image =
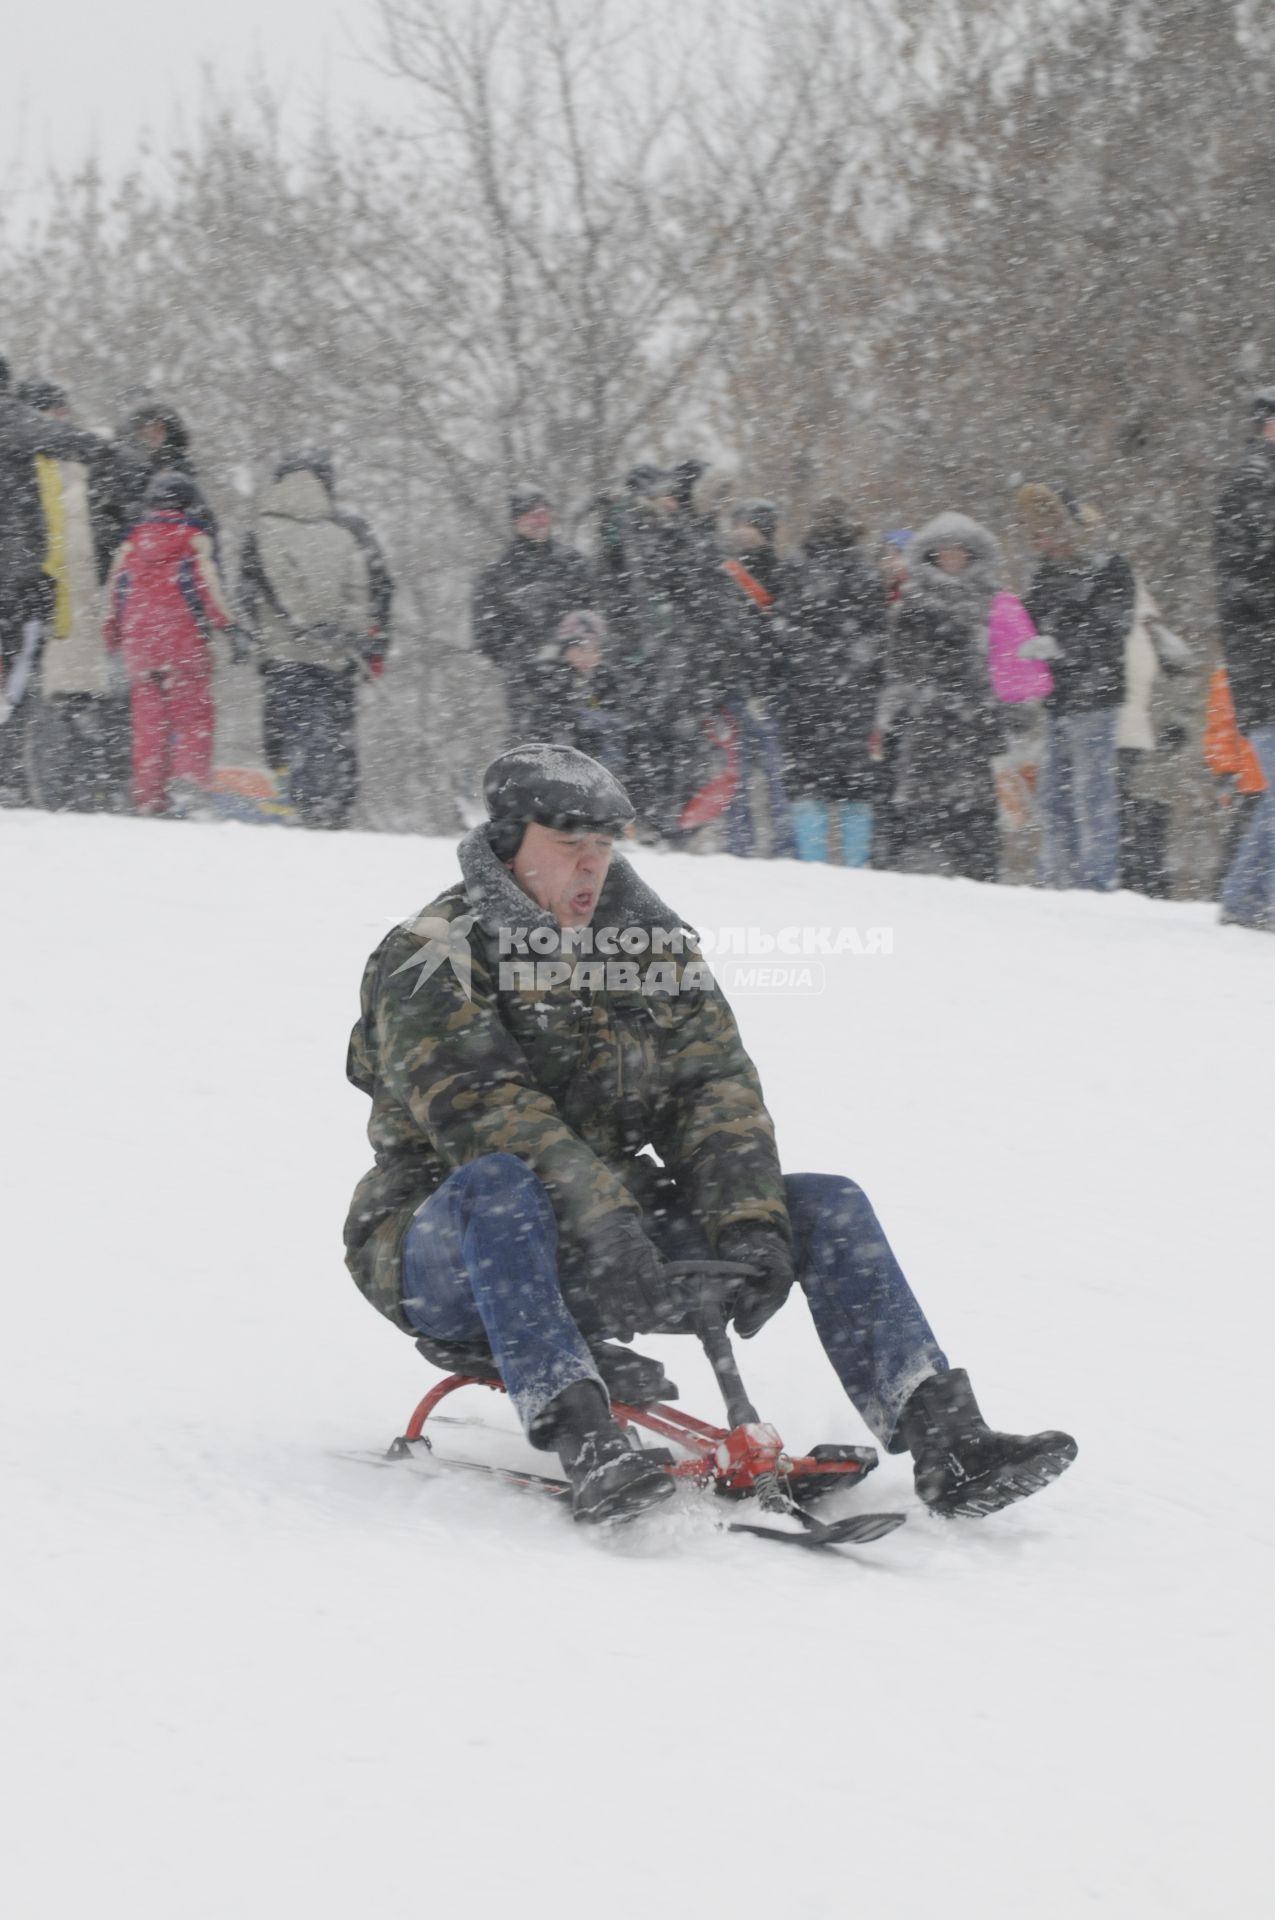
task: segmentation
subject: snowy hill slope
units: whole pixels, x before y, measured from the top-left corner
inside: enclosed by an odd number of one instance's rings
[[[738,998],[789,1166],[851,1172],[868,1189],[945,1345],[1002,1425],[1067,1424],[1081,1440],[1077,1468],[1037,1501],[978,1526],[942,1526],[914,1508],[905,1462],[887,1459],[858,1501],[911,1508],[909,1526],[853,1559],[789,1554],[673,1514],[622,1540],[582,1539],[556,1510],[459,1475],[426,1484],[338,1457],[390,1440],[433,1374],[358,1297],[340,1262],[340,1220],[365,1158],[366,1104],[341,1078],[362,961],[382,931],[452,878],[453,850],[439,842],[2,815],[4,889],[0,1259],[5,1273],[0,1508],[4,1555],[5,1909],[25,1920],[124,1915],[133,1920],[395,1920],[404,1915],[766,1914],[773,1920],[1192,1916],[1258,1912],[1269,1672],[1272,1128],[1266,1079],[1275,1020],[1275,952],[1258,936],[1216,929],[1206,908],[1024,893],[786,865],[639,857],[656,886],[698,925],[890,927],[894,951],[824,960],[824,991]],[[863,1438],[797,1304],[740,1355],[754,1396],[792,1443]],[[685,1342],[660,1347],[690,1406],[715,1411],[706,1365]]]

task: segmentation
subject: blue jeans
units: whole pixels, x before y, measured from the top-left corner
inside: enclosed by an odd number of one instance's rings
[[[873,809],[870,803],[826,800],[813,796],[802,796],[791,801],[791,814],[797,859],[825,862],[838,857],[841,864],[850,867],[868,866],[872,841]]]
[[[549,1199],[536,1175],[516,1157],[497,1152],[460,1168],[418,1209],[404,1241],[402,1305],[412,1329],[436,1340],[488,1343],[524,1429],[529,1430],[553,1398],[575,1381],[600,1379],[586,1342],[561,1298],[556,1265],[556,1222]],[[844,1389],[869,1428],[887,1448],[897,1448],[898,1417],[916,1385],[948,1365],[861,1188],[839,1175],[800,1174],[785,1178],[797,1277],[807,1297],[818,1336]],[[646,1222],[651,1239],[667,1258],[708,1257],[708,1244],[696,1221],[673,1210]]]
[[[1268,785],[1256,800],[1251,818],[1233,858],[1221,890],[1221,906],[1228,917],[1275,932],[1275,724],[1253,727],[1248,736],[1259,760]]]
[[[739,762],[739,787],[724,815],[723,826],[726,852],[745,857],[796,858],[797,848],[790,806],[784,786],[782,750],[778,728],[766,701],[760,697],[729,701],[726,711],[736,727]],[[754,808],[755,786],[763,788],[769,820],[769,844],[764,843]]]
[[[1115,709],[1103,709],[1062,716],[1046,712],[1044,749],[1038,787],[1042,831],[1039,878],[1041,886],[1060,889],[1078,887],[1103,891],[1114,890],[1119,884],[1119,799]]]

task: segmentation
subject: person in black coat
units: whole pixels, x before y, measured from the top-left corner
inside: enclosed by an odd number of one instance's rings
[[[1116,733],[1119,710],[1125,699],[1125,648],[1136,614],[1136,584],[1129,562],[1100,542],[1097,516],[1062,490],[1034,484],[1020,488],[1016,505],[1039,562],[1023,601],[1039,633],[1031,656],[1049,659],[1054,689],[1045,701],[1045,755],[1039,783],[1042,836],[1040,879],[1044,887],[1112,890],[1119,885],[1119,801]]]
[[[511,544],[478,577],[472,600],[472,627],[475,646],[499,672],[506,696],[510,739],[515,742],[538,739],[561,710],[561,676],[575,672],[562,623],[575,613],[597,609],[598,593],[589,567],[582,555],[553,538],[553,508],[546,492],[536,484],[517,485],[510,494]]]
[[[131,783],[131,714],[124,672],[103,645],[101,593],[114,499],[115,467],[109,442],[94,439],[76,460],[39,454],[36,463],[47,534],[43,570],[53,587],[53,603],[43,627],[38,698],[26,713],[26,767],[33,801],[47,808],[122,811],[127,806]],[[14,389],[19,402],[50,421],[74,425],[69,394],[59,384],[45,379],[27,379]]]
[[[1256,437],[1223,487],[1216,511],[1214,533],[1217,596],[1223,649],[1238,730],[1250,740],[1266,779],[1266,790],[1258,799],[1221,888],[1222,921],[1275,932],[1275,386],[1255,392],[1250,409]]]
[[[217,546],[217,526],[214,514],[197,482],[188,428],[174,408],[135,391],[112,448],[115,471],[112,518],[103,531],[108,549],[103,558],[107,569],[115,551],[144,515],[146,491],[151,481],[159,472],[181,472],[195,484],[196,493],[192,516],[201,531],[207,532]]]
[[[1261,389],[1251,402],[1255,437],[1222,489],[1213,523],[1217,599],[1227,672],[1239,730],[1244,734],[1275,724],[1275,387]]]
[[[779,510],[768,500],[736,502],[731,513],[721,570],[726,582],[727,651],[723,661],[723,698],[720,710],[734,731],[740,763],[740,785],[724,820],[725,850],[741,856],[794,857],[797,851],[792,812],[787,792],[779,718],[779,703],[787,671],[787,618],[795,583],[793,568],[778,551]]]
[[[53,609],[53,584],[45,570],[48,533],[36,462],[39,455],[88,463],[100,458],[104,443],[95,436],[21,402],[14,392],[9,364],[0,356],[0,788],[17,804],[25,804],[28,796],[25,731],[29,708],[27,698],[39,661],[45,626]]]
[[[797,816],[799,840],[805,845],[827,840],[831,824],[840,827],[843,859],[854,857],[845,842],[859,825],[859,840],[871,841],[873,804],[881,775],[868,754],[884,667],[888,623],[885,585],[844,500],[829,497],[816,506],[801,558],[791,573],[787,602],[784,664],[780,691],[786,784]]]
[[[633,468],[621,493],[601,497],[596,590],[608,627],[608,658],[623,724],[624,780],[645,832],[675,842],[723,814],[730,779],[717,714],[724,696],[728,634],[726,587],[710,526],[693,510],[691,464],[669,470],[647,463]]]

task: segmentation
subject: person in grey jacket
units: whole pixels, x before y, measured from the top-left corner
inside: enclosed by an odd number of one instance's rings
[[[347,825],[357,793],[356,690],[360,677],[377,672],[384,658],[366,536],[333,506],[330,462],[322,452],[306,449],[280,459],[241,552],[240,598],[244,617],[257,647],[264,684],[263,732],[267,758],[304,824],[330,829]]]

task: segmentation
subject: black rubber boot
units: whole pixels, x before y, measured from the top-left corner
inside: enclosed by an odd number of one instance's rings
[[[982,1517],[1042,1489],[1066,1470],[1078,1453],[1074,1438],[1057,1430],[1022,1436],[1002,1433],[988,1427],[974,1398],[966,1371],[955,1369],[929,1377],[911,1395],[901,1415],[899,1434],[915,1461],[914,1479],[918,1496],[932,1512],[948,1517]]]
[[[675,1482],[658,1460],[632,1448],[624,1432],[611,1417],[604,1391],[593,1381],[581,1381],[562,1391],[545,1411],[553,1421],[553,1443],[572,1488],[572,1517],[578,1522],[600,1524],[628,1519],[672,1496]]]

